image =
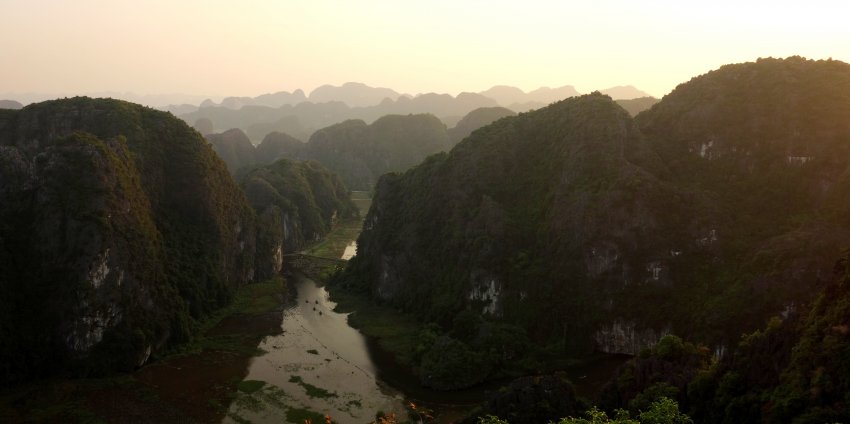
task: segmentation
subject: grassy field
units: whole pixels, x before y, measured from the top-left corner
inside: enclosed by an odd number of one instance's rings
[[[376,339],[383,350],[392,354],[398,362],[407,365],[412,363],[414,353],[419,341],[417,337],[421,325],[413,316],[399,312],[392,307],[376,304],[373,300],[362,294],[349,292],[340,288],[332,288],[331,293],[331,299],[338,304],[335,310],[339,312],[353,312],[348,318],[349,324],[365,335]]]
[[[337,224],[333,230],[321,241],[305,249],[304,253],[309,255],[327,258],[340,258],[351,241],[356,240],[362,229],[363,222],[371,204],[371,198],[369,192],[356,191],[351,193],[351,198],[360,211],[359,217],[343,220]]]

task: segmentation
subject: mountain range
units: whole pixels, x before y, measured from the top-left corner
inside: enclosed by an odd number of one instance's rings
[[[198,321],[230,302],[237,288],[261,278],[272,278],[281,271],[283,251],[296,249],[305,238],[314,239],[328,230],[334,219],[355,213],[343,185],[319,165],[281,163],[253,173],[239,185],[205,139],[182,121],[168,113],[117,100],[71,98],[28,105],[20,110],[0,109],[0,384],[54,374],[95,375],[139,367],[171,348],[190,339]],[[267,185],[265,193],[255,187]]]
[[[792,57],[725,66],[680,85],[660,102],[633,118],[609,97],[598,93],[570,98],[531,112],[501,119],[472,133],[448,153],[434,155],[406,173],[383,175],[375,189],[375,197],[358,242],[358,252],[342,279],[375,297],[442,327],[450,340],[460,317],[475,313],[489,323],[518,325],[533,343],[578,354],[594,351],[637,354],[671,332],[709,346],[721,358],[744,332],[757,330],[770,316],[788,314],[809,304],[831,278],[833,266],[850,237],[850,183],[846,171],[850,163],[850,65],[837,61],[813,61]],[[434,349],[450,345],[479,357],[480,368],[461,375],[444,374],[454,366],[425,353],[421,364],[423,383],[442,388],[470,385],[503,369],[504,360],[480,350],[494,346],[483,337],[440,342]]]

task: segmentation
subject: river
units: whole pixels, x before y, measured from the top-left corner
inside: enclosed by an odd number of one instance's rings
[[[336,304],[330,300],[326,289],[301,273],[288,278],[288,295],[282,315],[281,333],[264,338],[258,346],[264,353],[251,359],[247,373],[224,419],[223,423],[302,423],[309,417],[314,424],[320,424],[328,414],[334,422],[342,424],[362,424],[374,421],[376,412],[396,413],[402,422],[417,417],[408,415],[412,401],[419,410],[432,410],[438,422],[454,422],[462,418],[487,398],[487,394],[508,382],[498,382],[464,391],[440,392],[421,387],[417,378],[408,367],[397,364],[391,355],[379,348],[376,341],[365,337],[357,330],[348,325],[348,314],[334,311]],[[598,390],[616,368],[626,360],[622,357],[603,356],[566,371],[575,382],[579,393],[586,396]],[[356,241],[348,241],[341,258],[347,260],[356,255]]]
[[[238,417],[257,423],[278,423],[287,421],[287,412],[294,409],[312,411],[330,415],[339,424],[372,422],[377,411],[404,412],[403,396],[376,378],[377,369],[370,356],[366,338],[347,324],[347,315],[334,312],[335,303],[330,301],[327,291],[305,276],[297,274],[289,280],[290,294],[281,325],[283,334],[266,337],[259,346],[266,353],[252,360],[245,380],[265,381],[265,386],[252,394],[241,393],[231,406],[226,422],[238,422]]]

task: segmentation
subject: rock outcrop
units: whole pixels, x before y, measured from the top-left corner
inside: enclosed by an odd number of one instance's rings
[[[257,255],[259,277],[266,278],[280,270],[259,264],[278,264],[277,258],[284,253],[296,252],[302,249],[306,243],[316,241],[328,233],[337,220],[357,215],[357,209],[349,198],[349,192],[337,176],[315,162],[302,162],[280,159],[275,163],[255,168],[240,177],[240,183],[250,203],[260,218]]]
[[[255,215],[220,160],[199,134],[167,113],[116,100],[77,98],[32,104],[19,111],[4,111],[0,116],[0,307],[3,311],[0,358],[3,367],[0,380],[10,381],[66,368],[70,361],[81,372],[102,372],[139,366],[164,348],[189,337],[189,322],[225,304],[237,287],[254,279]]]
[[[635,353],[669,331],[714,346],[731,345],[742,333],[759,327],[767,317],[809,300],[829,278],[833,259],[850,235],[846,217],[850,215],[850,185],[846,175],[850,157],[850,65],[836,61],[812,61],[797,57],[726,66],[682,84],[657,104],[633,118],[608,97],[598,94],[576,97],[519,116],[503,118],[472,133],[448,154],[435,155],[405,173],[382,176],[348,273],[350,283],[358,281],[377,297],[439,323],[466,309],[523,326],[539,342],[560,338],[577,349]]]

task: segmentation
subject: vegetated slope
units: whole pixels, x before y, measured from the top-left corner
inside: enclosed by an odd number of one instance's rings
[[[507,108],[499,107],[493,107],[491,108],[480,108],[472,111],[465,116],[452,128],[448,130],[448,134],[451,141],[452,145],[456,144],[477,129],[487,125],[501,118],[516,115],[516,113]]]
[[[614,297],[632,286],[661,291],[671,284],[666,275],[655,271],[658,262],[669,260],[677,247],[682,249],[706,230],[689,219],[700,204],[698,198],[678,191],[655,176],[666,171],[656,156],[650,151],[628,114],[608,97],[597,94],[568,99],[537,111],[504,119],[474,132],[447,154],[436,155],[402,175],[393,174],[382,176],[358,243],[358,255],[350,263],[349,278],[364,283],[375,296],[449,327],[454,317],[465,310],[522,325],[537,342],[565,343],[580,351],[589,349],[591,335],[601,324],[639,311],[619,311]],[[687,253],[703,251],[704,247],[694,244]]]
[[[170,344],[188,338],[190,321],[226,303],[235,288],[253,279],[255,217],[243,195],[212,150],[199,134],[169,114],[120,101],[102,99],[75,98],[34,104],[19,111],[0,112],[0,287],[0,357],[2,381],[8,382],[66,368],[69,360],[78,364],[77,370],[102,371],[133,368]]]
[[[451,144],[445,125],[433,115],[387,115],[368,125],[358,120],[347,121],[321,129],[314,134],[306,144],[286,134],[274,132],[268,134],[260,145],[254,146],[240,129],[232,129],[220,134],[210,134],[206,137],[234,175],[239,175],[241,171],[256,165],[271,163],[280,158],[299,160],[315,160],[341,177],[346,186],[356,190],[371,190],[379,176],[387,172],[404,171],[419,163],[430,154],[450,149]]]
[[[419,163],[428,155],[448,149],[450,145],[445,125],[432,115],[387,115],[369,125],[359,120],[351,120],[324,128],[316,132],[301,150],[298,158],[317,161],[338,175],[348,188],[355,190],[368,190],[372,188],[380,175],[389,172],[404,171]]]
[[[706,319],[734,336],[735,326],[745,331],[761,324],[766,317],[809,300],[815,291],[830,275],[833,259],[846,245],[850,232],[850,203],[846,200],[850,194],[847,170],[850,163],[850,65],[836,61],[814,61],[793,57],[786,59],[761,59],[756,62],[724,66],[679,86],[659,103],[637,117],[638,124],[671,171],[670,177],[680,185],[694,191],[709,193],[715,198],[720,214],[712,217],[717,248],[715,264],[702,270],[691,269],[705,278]]]
[[[850,145],[850,64],[790,58],[727,66],[684,84],[635,120],[607,97],[594,95],[570,99],[530,113],[500,120],[473,133],[446,155],[435,155],[405,174],[383,176],[346,277],[350,284],[360,283],[376,297],[451,328],[451,318],[467,309],[493,320],[519,324],[539,343],[559,343],[578,352],[591,347],[606,352],[638,353],[670,331],[722,350],[740,334],[761,326],[765,318],[808,302],[829,277],[832,260],[848,238],[848,149]]]
[[[847,395],[850,390],[850,372],[848,328],[850,321],[850,283],[846,256],[837,264],[835,279],[818,293],[816,300],[809,306],[774,317],[764,328],[742,336],[738,343],[718,361],[712,360],[709,349],[684,342],[675,336],[666,336],[654,350],[645,352],[624,366],[606,388],[603,400],[607,408],[629,406],[631,410],[641,408],[659,396],[675,397],[685,410],[698,422],[733,423],[737,422],[802,423],[847,422],[850,418]]]
[[[304,147],[305,143],[285,133],[277,132],[271,132],[266,135],[260,144],[256,146],[256,151],[255,156],[258,164],[267,164],[272,163],[281,158],[294,158],[299,156],[301,151]]]
[[[244,167],[251,166],[257,163],[255,147],[242,130],[235,128],[219,134],[206,134],[205,137],[210,143],[215,151],[225,163],[232,174]]]
[[[257,165],[270,164],[281,158],[295,158],[299,156],[304,147],[305,143],[285,133],[273,132],[267,134],[259,145],[254,146],[242,130],[235,128],[219,134],[208,134],[204,137],[209,141],[216,153],[225,163],[232,174],[237,175]]]
[[[316,162],[311,161],[303,162],[281,159],[272,164],[258,167],[249,171],[240,178],[240,184],[259,217],[261,229],[258,236],[258,264],[276,264],[280,261],[268,259],[280,256],[284,252],[293,252],[302,249],[306,242],[317,240],[328,233],[338,219],[357,215],[357,209],[350,199],[348,191],[338,177]],[[278,270],[263,268],[257,265],[261,278],[269,274],[274,275]]]

